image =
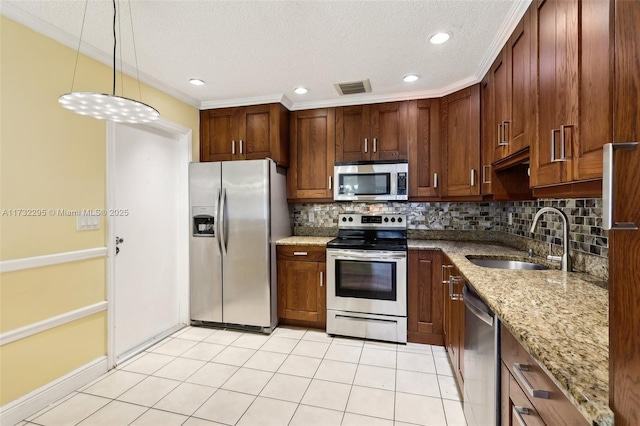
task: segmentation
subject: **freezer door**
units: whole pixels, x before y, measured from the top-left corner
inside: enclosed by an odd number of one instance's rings
[[[219,202],[221,190],[221,163],[190,163],[189,168],[190,189],[189,187],[190,206],[190,320],[213,322],[222,322],[223,318],[222,303],[222,261],[219,242]]]
[[[223,322],[251,326],[270,327],[271,317],[271,299],[269,223],[269,160],[248,160],[248,161],[222,162],[222,201],[223,218],[221,222],[222,231],[221,235],[223,258]]]

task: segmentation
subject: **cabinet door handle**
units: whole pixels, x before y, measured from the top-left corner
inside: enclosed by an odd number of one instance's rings
[[[533,388],[522,372],[525,371],[530,371],[529,366],[525,364],[515,363],[513,365],[514,375],[522,385],[524,389],[533,398],[550,399],[550,393],[547,391],[536,389]]]
[[[293,255],[296,256],[307,256],[308,254],[308,252],[304,252],[300,251],[301,252],[294,251]]]
[[[483,184],[491,184],[491,181],[488,179],[489,173],[486,171],[490,169],[491,165],[483,165]]]
[[[329,190],[333,189],[332,188],[332,176],[329,176]]]
[[[239,140],[239,150],[240,154],[243,154],[243,140]]]
[[[638,230],[638,225],[633,222],[616,222],[614,216],[614,171],[615,167],[614,156],[616,150],[631,151],[637,149],[639,142],[627,142],[625,143],[608,143],[603,146],[603,210],[602,214],[603,226],[604,230]]]
[[[364,138],[364,152],[367,153],[368,151],[368,138]]]
[[[471,169],[470,178],[470,182],[472,187],[475,186],[475,176],[476,172],[475,169]]]
[[[462,301],[463,299],[462,295],[458,293],[454,293],[454,287],[453,289],[455,282],[461,277],[457,276],[450,276],[449,279],[449,289],[450,299],[456,301]]]
[[[437,189],[438,187],[438,174],[436,173],[434,173],[433,181],[433,185],[434,189]]]
[[[320,287],[323,287],[324,285],[324,272],[321,271],[320,274]]]
[[[235,155],[236,153],[236,147],[235,140],[232,140],[232,155]]]
[[[551,132],[551,162],[561,162],[566,160],[566,158],[564,158],[564,147],[561,147],[561,155],[560,157],[556,157],[556,133],[562,131],[559,129],[552,129]]]
[[[373,138],[373,152],[376,153],[377,151],[377,138]]]
[[[502,123],[497,125],[497,146],[501,146],[502,145],[501,142],[502,138],[501,133],[502,135]]]
[[[561,156],[560,160],[565,162],[567,158],[566,153],[565,129],[569,127],[575,127],[572,125],[561,125],[560,129],[561,139],[561,148],[560,146],[561,152]]]
[[[499,145],[501,146],[505,146],[509,145],[509,142],[506,137],[506,127],[509,123],[509,121],[503,121],[501,125],[502,130]]]
[[[448,284],[449,282],[449,280],[445,280],[444,278],[445,274],[445,270],[453,268],[453,265],[443,265],[445,264],[441,265],[441,273],[442,283],[444,284]]]
[[[514,405],[512,410],[513,416],[516,420],[519,426],[527,426],[522,416],[524,413],[524,415],[528,415],[529,413],[529,409],[525,407],[516,406]]]

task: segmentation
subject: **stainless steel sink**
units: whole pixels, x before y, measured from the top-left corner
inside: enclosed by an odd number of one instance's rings
[[[491,258],[473,257],[467,256],[468,260],[476,265],[489,268],[516,270],[544,270],[551,269],[547,266],[530,262],[500,259]]]

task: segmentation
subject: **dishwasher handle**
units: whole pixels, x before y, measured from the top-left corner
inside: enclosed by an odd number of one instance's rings
[[[494,315],[486,304],[482,302],[475,292],[470,289],[468,285],[463,286],[463,300],[466,307],[477,317],[488,325],[493,327],[494,323]]]

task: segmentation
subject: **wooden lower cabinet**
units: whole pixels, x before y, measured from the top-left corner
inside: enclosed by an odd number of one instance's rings
[[[565,425],[588,425],[587,421],[572,403],[560,390],[546,373],[528,353],[503,324],[501,324],[501,414],[503,426],[538,425],[560,426]],[[548,394],[542,395],[539,391],[543,391]],[[534,396],[534,389],[538,391]]]
[[[278,275],[278,316],[280,324],[298,325],[324,329],[326,325],[326,292],[325,288],[326,278],[326,251],[324,247],[308,246],[278,246],[277,251]]]
[[[444,323],[445,345],[461,395],[463,394],[464,374],[463,356],[464,346],[464,317],[465,313],[464,304],[461,297],[463,287],[465,283],[455,267],[445,255],[442,265],[442,295],[444,307]]]
[[[442,261],[442,252],[435,250],[409,250],[408,281],[408,324],[407,341],[411,342],[444,346],[444,323],[444,301],[442,297],[441,269]]]

